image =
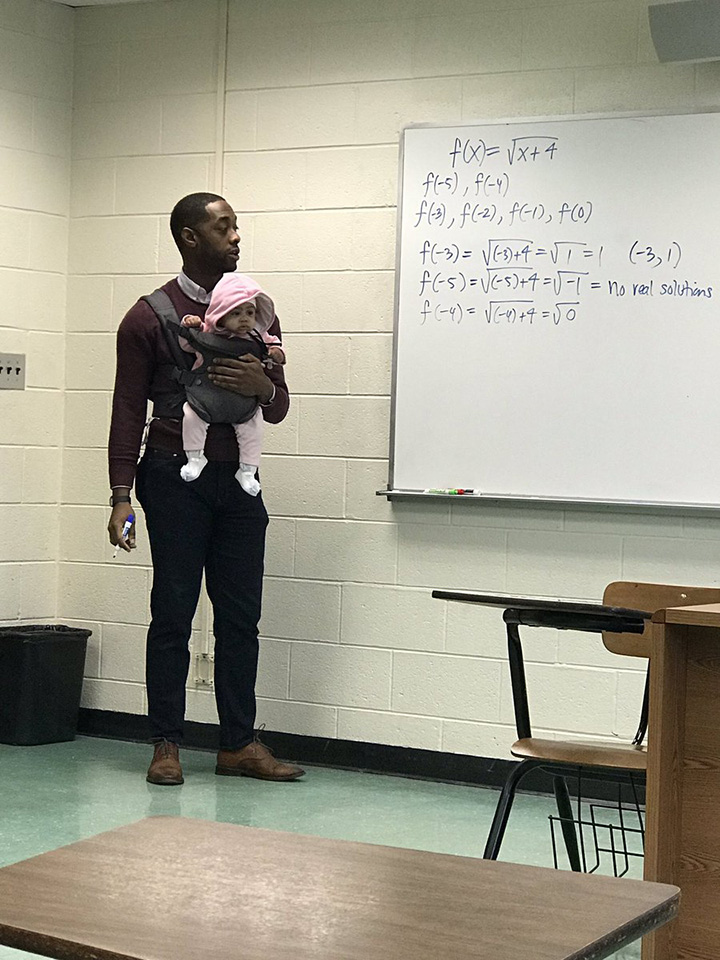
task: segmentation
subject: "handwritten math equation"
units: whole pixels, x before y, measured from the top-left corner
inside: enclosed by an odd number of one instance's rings
[[[512,226],[518,223],[589,222],[592,217],[592,202],[588,200],[562,203],[554,208],[528,198],[513,199],[509,196],[512,189],[511,171],[496,168],[506,162],[509,168],[552,161],[558,149],[557,137],[536,136],[514,138],[504,150],[498,145],[489,145],[481,138],[475,140],[455,138],[453,146],[449,152],[450,170],[428,171],[421,186],[421,199],[415,214],[415,227],[423,225],[465,229],[484,222]],[[486,165],[496,169],[481,169]]]
[[[529,195],[527,176],[517,174],[532,167],[550,175],[562,154],[562,144],[558,136],[537,135],[509,138],[507,142],[488,143],[485,139],[454,137],[448,144],[446,159],[411,183],[412,196],[405,216],[413,231],[414,282],[419,324],[472,320],[490,325],[530,325],[543,322],[559,326],[581,320],[588,298],[678,297],[708,299],[713,297],[713,286],[677,275],[683,260],[682,244],[672,236],[637,236],[621,246],[612,236],[600,241],[591,238],[596,209],[591,197],[571,196],[553,200]]]

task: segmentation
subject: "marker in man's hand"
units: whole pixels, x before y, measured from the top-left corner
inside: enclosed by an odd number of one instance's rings
[[[125,521],[120,538],[122,541],[126,540],[131,529],[135,519],[133,514],[130,514]],[[113,559],[115,559],[120,549],[119,541],[115,548],[113,554]]]

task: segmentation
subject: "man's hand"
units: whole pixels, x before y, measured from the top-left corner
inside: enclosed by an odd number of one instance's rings
[[[259,359],[250,354],[245,354],[237,359],[221,358],[216,358],[208,369],[209,379],[215,384],[233,392],[246,396],[257,396],[260,403],[267,403],[273,395],[273,384],[264,372],[264,368]]]
[[[108,526],[108,531],[110,542],[113,546],[118,546],[122,549],[128,552],[136,547],[135,530],[135,524],[134,522],[125,540],[122,539],[122,531],[125,523],[130,514],[134,512],[131,504],[125,503],[121,503],[113,506]]]

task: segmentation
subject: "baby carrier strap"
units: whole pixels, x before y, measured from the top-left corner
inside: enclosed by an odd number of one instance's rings
[[[166,292],[161,289],[157,289],[152,293],[142,297],[152,308],[158,319],[171,355],[174,361],[173,379],[184,385],[191,383],[193,378],[190,369],[194,363],[193,356],[181,348],[177,337],[184,334],[185,330],[180,322],[176,309]]]
[[[186,386],[193,362],[193,356],[181,349],[177,337],[172,331],[171,323],[180,327],[177,313],[168,295],[160,288],[141,298],[150,306],[157,318],[173,362],[169,364],[159,364],[150,391],[150,396],[153,402],[152,417],[181,419],[186,398]]]
[[[220,334],[207,332],[194,328],[179,325],[177,329],[179,334],[202,356],[204,366],[217,357],[224,357],[235,359],[249,353],[262,361],[267,358],[267,347],[257,331],[253,331],[242,337],[228,337]]]

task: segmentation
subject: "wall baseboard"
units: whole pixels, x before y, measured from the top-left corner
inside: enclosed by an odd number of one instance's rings
[[[511,770],[516,766],[516,761],[457,754],[365,742],[325,738],[262,730],[261,739],[278,757],[300,763],[373,773],[501,789]],[[149,742],[149,733],[146,716],[85,708],[80,710],[77,732],[82,735],[138,742]],[[219,730],[216,724],[186,721],[184,747],[214,751],[218,748]],[[583,796],[588,799],[610,802],[617,800],[617,787],[610,783],[583,778]],[[552,794],[552,777],[542,770],[535,770],[524,779],[522,792]]]

